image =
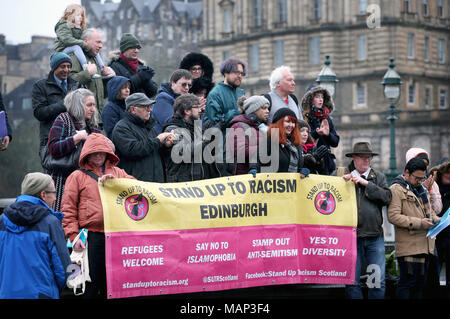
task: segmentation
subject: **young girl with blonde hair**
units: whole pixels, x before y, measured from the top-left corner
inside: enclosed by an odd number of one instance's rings
[[[76,4],[71,4],[65,9],[62,17],[55,26],[55,30],[56,36],[54,50],[58,52],[63,52],[67,54],[74,53],[85,71],[88,65],[87,60],[83,51],[90,51],[90,46],[81,38],[82,34],[86,27],[86,14],[85,9],[83,6]],[[107,75],[103,73],[104,69],[104,64],[99,54],[97,54],[95,58],[101,70],[102,75]],[[91,76],[97,78],[101,77],[98,73]]]

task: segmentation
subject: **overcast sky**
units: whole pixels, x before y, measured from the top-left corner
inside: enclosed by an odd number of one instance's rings
[[[81,0],[0,0],[0,33],[6,35],[6,41],[13,44],[26,43],[31,42],[31,35],[41,35],[55,37],[54,26],[62,15],[65,8],[70,4],[75,3],[80,4]]]

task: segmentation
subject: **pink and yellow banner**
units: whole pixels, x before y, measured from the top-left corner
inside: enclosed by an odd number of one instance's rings
[[[355,276],[357,210],[353,183],[345,182],[342,178],[312,175],[305,179],[300,179],[298,174],[272,174],[244,175],[184,183],[150,183],[125,179],[108,180],[104,187],[99,184],[105,219],[107,284],[109,298],[114,298],[233,289],[257,286],[301,283],[314,284],[351,284]]]

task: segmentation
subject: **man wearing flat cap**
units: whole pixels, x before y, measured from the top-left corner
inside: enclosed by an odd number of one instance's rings
[[[0,299],[22,299],[59,298],[60,292],[65,285],[67,268],[71,263],[61,222],[64,215],[58,212],[54,212],[51,207],[56,198],[54,182],[51,176],[38,172],[26,174],[21,186],[21,194],[12,205],[6,207],[0,218]]]
[[[121,38],[120,43],[120,50],[110,52],[109,57],[111,61],[109,65],[115,72],[119,76],[123,76],[129,79],[131,84],[130,94],[139,92],[144,93],[150,98],[152,98],[156,95],[158,87],[156,83],[152,79],[155,73],[153,69],[143,64],[145,63],[138,58],[141,47],[140,41],[131,33],[124,33]]]
[[[379,155],[372,151],[370,143],[366,142],[359,142],[354,144],[352,152],[345,155],[353,159],[347,168],[338,168],[337,175],[342,177],[348,182],[353,182],[355,186],[357,201],[358,216],[357,235],[357,259],[355,273],[355,285],[347,285],[345,291],[346,298],[355,299],[363,299],[360,283],[360,276],[363,271],[362,266],[364,261],[370,276],[367,281],[369,299],[383,299],[385,295],[385,249],[384,244],[382,207],[388,205],[391,201],[392,197],[390,189],[388,188],[384,174],[376,170],[371,167],[371,161],[373,157]]]
[[[40,150],[47,144],[49,131],[54,121],[59,114],[67,111],[67,110],[64,104],[64,99],[68,92],[75,90],[81,87],[79,83],[69,76],[72,66],[72,60],[68,55],[62,52],[55,52],[50,58],[50,64],[51,70],[46,78],[40,80],[34,83],[32,90],[32,97],[33,113],[35,117],[40,123]]]
[[[120,159],[118,166],[134,177],[139,180],[151,182],[165,182],[165,177],[160,151],[161,147],[171,147],[174,137],[172,132],[157,134],[154,128],[155,120],[150,117],[152,106],[156,101],[150,99],[143,93],[134,93],[125,99],[126,109],[124,118],[119,121],[114,128],[112,135],[112,140],[116,148],[116,153]]]

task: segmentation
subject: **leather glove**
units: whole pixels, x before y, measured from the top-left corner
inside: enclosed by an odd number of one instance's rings
[[[254,178],[256,178],[257,170],[255,169],[250,169],[248,173],[253,175]]]
[[[328,148],[324,145],[323,145],[318,148],[314,150],[313,150],[312,154],[315,159],[319,162],[328,152]]]
[[[140,77],[142,81],[146,82],[151,80],[155,73],[154,70],[148,67],[144,67],[138,72],[139,76]]]

